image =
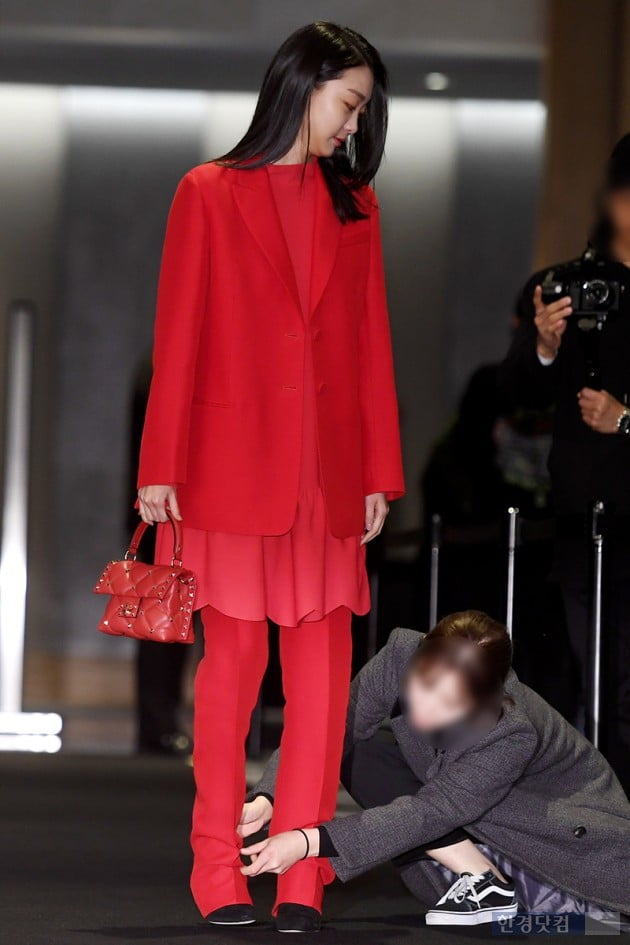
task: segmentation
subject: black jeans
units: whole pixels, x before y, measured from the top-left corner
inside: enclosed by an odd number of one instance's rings
[[[407,764],[391,732],[380,729],[370,740],[357,742],[344,758],[341,770],[341,781],[352,798],[364,809],[386,805],[401,796],[413,795],[422,787],[422,783]],[[457,829],[428,843],[414,848],[394,858],[394,864],[400,867],[428,858],[425,851],[442,848],[472,837],[462,828]]]

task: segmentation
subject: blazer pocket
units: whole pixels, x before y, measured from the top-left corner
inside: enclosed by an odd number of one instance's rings
[[[235,405],[231,402],[226,402],[207,400],[200,399],[195,397],[192,402],[194,407],[205,407],[226,408],[230,408]]]

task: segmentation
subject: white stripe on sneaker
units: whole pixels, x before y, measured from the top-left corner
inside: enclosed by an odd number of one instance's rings
[[[429,911],[426,915],[425,920],[427,925],[477,925],[486,924],[516,915],[519,907],[515,901],[512,905],[478,910],[474,912],[467,912]]]

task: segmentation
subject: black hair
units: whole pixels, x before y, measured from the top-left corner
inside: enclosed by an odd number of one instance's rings
[[[275,162],[287,153],[293,145],[302,125],[312,92],[327,81],[337,78],[347,69],[365,65],[371,70],[373,77],[373,93],[358,122],[358,129],[344,148],[337,148],[331,156],[318,159],[336,212],[342,222],[360,219],[367,215],[361,208],[356,191],[373,179],[382,159],[387,127],[388,104],[387,99],[388,81],[386,69],[377,50],[361,35],[352,29],[328,22],[319,21],[300,28],[285,40],[274,56],[265,74],[252,121],[243,138],[228,152],[215,160],[219,163],[236,169],[249,170]]]
[[[607,196],[617,190],[630,188],[630,132],[619,140],[614,147],[606,165],[604,180],[597,197],[596,206],[596,219],[589,236],[589,244],[599,252],[607,253],[614,234],[612,224],[605,206]]]

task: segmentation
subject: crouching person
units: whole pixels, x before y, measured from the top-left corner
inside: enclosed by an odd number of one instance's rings
[[[388,860],[393,860],[411,891],[429,906],[427,924],[476,925],[515,914],[518,909],[540,912],[587,911],[600,918],[610,911],[630,914],[630,804],[606,759],[537,694],[521,683],[511,668],[511,643],[505,628],[481,612],[468,611],[448,616],[426,635],[406,629],[395,629],[384,648],[358,673],[352,684],[342,771],[343,784],[363,810],[322,824],[302,824],[246,848],[252,860],[242,871],[250,876],[269,871],[282,874],[303,857],[328,857],[339,879],[347,881]],[[246,838],[271,820],[275,779],[280,754],[276,751],[244,806],[238,832]],[[303,928],[308,907],[296,904],[296,926]]]

